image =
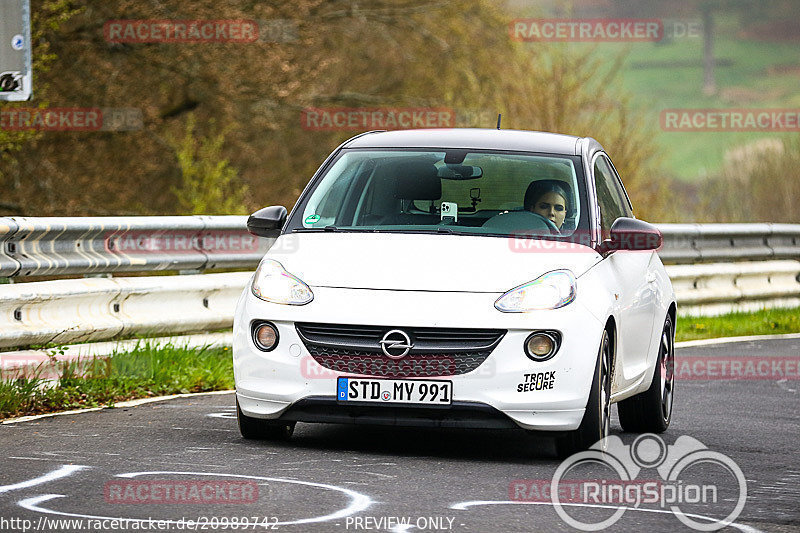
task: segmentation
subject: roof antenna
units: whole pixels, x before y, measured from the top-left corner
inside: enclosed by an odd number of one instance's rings
[[[502,114],[498,114],[497,123],[497,130],[500,130],[501,128],[501,122]]]

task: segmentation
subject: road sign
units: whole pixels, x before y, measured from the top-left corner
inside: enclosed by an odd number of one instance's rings
[[[30,14],[29,0],[0,0],[0,100],[11,101],[22,101],[29,100],[32,96],[32,86]]]

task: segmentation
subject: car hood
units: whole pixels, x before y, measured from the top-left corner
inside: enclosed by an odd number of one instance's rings
[[[520,241],[510,238],[437,234],[365,233],[326,232],[322,233],[296,233],[280,236],[265,257],[281,262],[285,269],[313,287],[334,287],[370,289],[502,293],[554,269],[569,269],[578,277],[600,260],[601,256],[589,247],[559,243],[564,250],[555,250],[555,241],[536,241],[537,246],[520,246]]]

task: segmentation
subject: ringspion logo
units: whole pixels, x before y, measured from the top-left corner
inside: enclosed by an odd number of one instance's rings
[[[747,497],[747,481],[740,467],[728,456],[710,449],[697,439],[684,435],[669,446],[656,434],[642,434],[627,446],[619,436],[612,435],[602,439],[585,451],[574,454],[561,463],[555,471],[547,496],[561,519],[570,526],[582,531],[598,531],[611,527],[619,521],[626,512],[645,508],[662,512],[671,512],[681,522],[690,528],[701,531],[716,531],[733,523],[743,510]],[[543,497],[537,486],[517,481],[510,486],[518,500],[537,501]],[[580,512],[587,507],[602,509],[606,512],[588,515]],[[711,507],[724,518],[709,517],[704,514]],[[587,471],[596,474],[601,470],[605,471],[606,475],[587,478]],[[660,479],[654,479],[653,469]]]
[[[509,485],[509,497],[510,501],[535,502],[552,502],[552,479],[519,479],[512,481]],[[592,494],[599,491],[600,487],[606,486],[609,482],[604,479],[576,479],[558,483],[558,492],[557,501],[565,503],[582,503]],[[606,500],[611,503],[621,504],[630,502],[632,492],[643,493],[651,499],[656,495],[663,484],[661,480],[653,479],[637,479],[618,483],[619,490],[607,495]]]

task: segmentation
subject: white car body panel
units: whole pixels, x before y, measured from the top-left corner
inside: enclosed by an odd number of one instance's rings
[[[453,400],[486,403],[501,411],[525,429],[550,430],[574,430],[581,422],[601,335],[608,314],[617,316],[624,341],[619,344],[624,357],[616,368],[613,392],[618,400],[647,388],[647,370],[653,327],[642,327],[642,321],[627,323],[628,316],[649,315],[648,307],[627,312],[630,300],[615,300],[613,295],[626,292],[625,275],[612,275],[618,263],[647,264],[653,252],[615,253],[604,260],[592,250],[563,253],[513,253],[503,238],[436,235],[324,233],[281,236],[294,242],[276,244],[277,253],[265,256],[281,262],[288,271],[309,282],[315,299],[305,306],[288,306],[261,301],[246,288],[236,309],[234,328],[235,379],[240,407],[248,417],[278,418],[292,403],[309,396],[334,396],[338,373],[321,367],[311,356],[292,325],[299,321],[343,324],[508,329],[508,333],[483,365],[469,374],[441,377],[454,382]],[[578,278],[578,298],[562,309],[521,313],[503,313],[494,308],[494,302],[503,292],[553,269],[567,267],[588,272]],[[521,348],[533,325],[538,329],[553,329],[564,332],[564,341],[558,354],[548,362],[533,362],[524,355]],[[250,337],[250,319],[267,319],[278,327],[282,346],[268,354],[256,349]],[[396,269],[392,260],[377,260],[390,250],[406,249],[417,241],[426,253],[439,254],[442,260],[433,262],[438,268],[426,268],[421,262],[405,261]],[[526,373],[557,371],[553,391],[516,392]],[[656,306],[655,297],[648,294],[638,299],[648,306]],[[470,261],[458,250],[469,250],[475,261]],[[457,286],[472,288],[470,292],[451,290]],[[624,374],[628,363],[639,365]],[[337,254],[336,249],[353,253]]]
[[[275,247],[281,252],[269,253],[268,257],[279,262],[290,272],[312,287],[335,287],[369,289],[432,291],[447,292],[488,292],[501,294],[521,284],[526,283],[547,272],[557,269],[570,269],[577,277],[601,260],[600,254],[587,247],[575,245],[566,252],[537,251],[521,252],[514,246],[514,239],[501,237],[389,233],[307,233],[281,236]]]
[[[509,330],[486,362],[469,374],[441,377],[454,381],[453,401],[484,402],[498,409],[527,429],[566,430],[577,428],[583,415],[603,327],[581,303],[575,302],[562,310],[512,314],[501,313],[492,306],[499,293],[467,293],[346,289],[311,287],[315,294],[314,302],[302,307],[285,306],[262,301],[251,294],[245,294],[237,309],[234,330],[235,376],[240,407],[249,417],[276,418],[292,403],[306,396],[335,396],[337,376],[346,374],[327,370],[318,365],[306,349],[293,326],[294,322],[305,321],[312,315],[314,322],[395,326],[503,328]],[[581,335],[565,336],[560,352],[580,355],[580,357],[555,357],[549,361],[535,364],[523,354],[522,347],[533,322],[538,327],[568,331],[576,320],[581,323]],[[268,317],[278,328],[283,348],[265,353],[258,350],[251,341],[249,321],[241,317]],[[516,387],[523,382],[525,373],[556,371],[554,390],[531,392],[517,392]],[[298,355],[290,356],[292,344]]]
[[[315,297],[308,305],[273,304],[256,297],[247,286],[235,311],[233,353],[237,400],[243,416],[265,419],[280,419],[305,399],[326,398],[336,403],[337,376],[352,375],[323,368],[312,356],[294,325],[299,322],[376,326],[392,329],[405,327],[499,329],[507,331],[485,361],[470,373],[418,378],[452,380],[454,402],[491,407],[525,430],[574,431],[583,419],[603,331],[611,323],[615,351],[610,399],[613,403],[647,390],[653,378],[660,336],[668,310],[675,304],[675,295],[663,265],[655,252],[612,252],[604,257],[588,246],[572,245],[563,251],[543,247],[522,253],[511,238],[449,234],[322,231],[282,234],[264,258],[278,261],[288,272],[307,283]],[[360,136],[339,147],[427,146],[523,150],[581,155],[586,176],[593,176],[588,161],[603,148],[594,140],[547,134],[506,131],[488,134],[480,130],[464,130],[468,145],[442,142],[442,132],[425,132],[408,137],[402,132]],[[569,269],[577,279],[576,299],[560,309],[512,313],[499,312],[493,305],[503,293],[555,269]],[[563,340],[556,355],[547,361],[533,361],[524,354],[524,341],[535,329],[560,331]],[[280,336],[276,349],[264,352],[252,340],[251,324],[258,319],[274,324]],[[519,391],[526,374],[556,372],[552,390]],[[599,211],[592,178],[586,180],[592,241],[599,241]],[[527,145],[530,139],[539,139],[545,149]],[[318,175],[333,158],[333,154],[319,170]],[[403,407],[397,407],[398,418],[403,416]]]

